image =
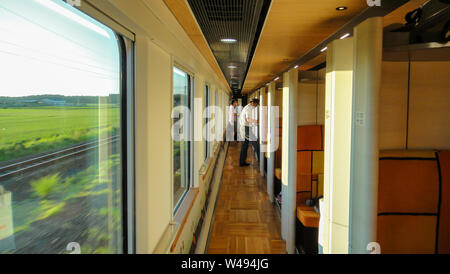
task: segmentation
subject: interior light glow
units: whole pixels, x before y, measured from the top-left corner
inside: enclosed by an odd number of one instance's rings
[[[221,42],[228,44],[232,44],[237,42],[237,40],[233,38],[225,38],[221,39]]]
[[[33,0],[40,4],[48,8],[53,11],[58,13],[73,21],[78,23],[100,34],[105,37],[110,38],[109,34],[103,29],[100,27],[85,19],[73,12],[61,6],[50,0]]]
[[[350,33],[348,33],[344,35],[339,39],[344,39],[350,36]]]
[[[187,75],[186,73],[175,67],[174,67],[173,71],[175,71],[173,72],[183,77],[186,77]]]
[[[327,50],[327,47],[326,47],[322,49],[321,52],[323,52]]]

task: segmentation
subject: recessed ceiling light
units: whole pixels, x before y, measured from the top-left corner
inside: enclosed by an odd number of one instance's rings
[[[233,38],[225,38],[221,39],[221,42],[228,44],[232,44],[237,42],[237,40]]]
[[[327,50],[327,47],[326,47],[322,49],[321,52],[323,52]]]
[[[344,35],[339,39],[344,39],[350,36],[350,33],[348,33]]]
[[[339,6],[341,7],[337,7],[336,10],[341,11],[347,10],[347,7],[345,6]]]
[[[231,65],[227,67],[231,69],[236,69],[237,67],[238,66]]]
[[[299,66],[297,65],[293,68],[297,69]]]
[[[279,80],[279,77],[278,77],[273,80],[275,81]]]

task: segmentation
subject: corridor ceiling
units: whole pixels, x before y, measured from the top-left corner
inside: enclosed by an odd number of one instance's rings
[[[291,66],[293,62],[304,56],[314,48],[356,17],[369,9],[366,0],[272,0],[269,6],[264,0],[164,0],[164,1],[213,68],[219,66],[231,88],[245,94],[250,92],[270,81],[278,74]],[[405,13],[423,4],[427,0],[412,0],[395,11],[385,16],[385,24],[397,22],[402,23]],[[326,61],[326,52],[316,55],[300,65],[299,70],[308,70]],[[225,38],[230,38],[238,40],[233,44],[227,44],[220,41]],[[268,5],[268,14],[264,16],[264,5]],[[258,36],[258,23],[262,31]],[[337,7],[347,7],[341,11]],[[211,55],[217,59],[211,61]],[[252,59],[252,46],[254,51]],[[261,18],[266,19],[261,23]]]
[[[244,78],[251,60],[252,51],[256,46],[257,39],[265,19],[270,2],[270,0],[188,0],[191,9],[212,51],[233,92],[237,93],[242,89]]]

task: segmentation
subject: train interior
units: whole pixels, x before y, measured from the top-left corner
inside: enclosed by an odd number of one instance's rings
[[[394,254],[450,254],[450,2],[446,0],[320,0],[16,0],[0,0],[0,254]],[[245,129],[254,130],[257,139],[250,142]],[[248,155],[243,161],[243,146],[248,144]],[[256,115],[254,120],[245,116],[252,111]]]

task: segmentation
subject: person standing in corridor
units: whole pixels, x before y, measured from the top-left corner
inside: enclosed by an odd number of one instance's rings
[[[259,100],[255,98],[250,101],[250,103],[244,107],[239,118],[240,133],[244,140],[243,141],[241,146],[240,161],[240,167],[251,165],[246,162],[247,156],[248,146],[249,142],[253,147],[256,153],[259,162],[259,146],[257,134],[258,128],[258,108]]]
[[[228,117],[227,130],[227,141],[236,141],[238,140],[237,135],[237,127],[239,114],[241,110],[240,111],[238,104],[238,100],[234,99],[233,99],[231,104],[228,108],[228,112],[227,119]]]

